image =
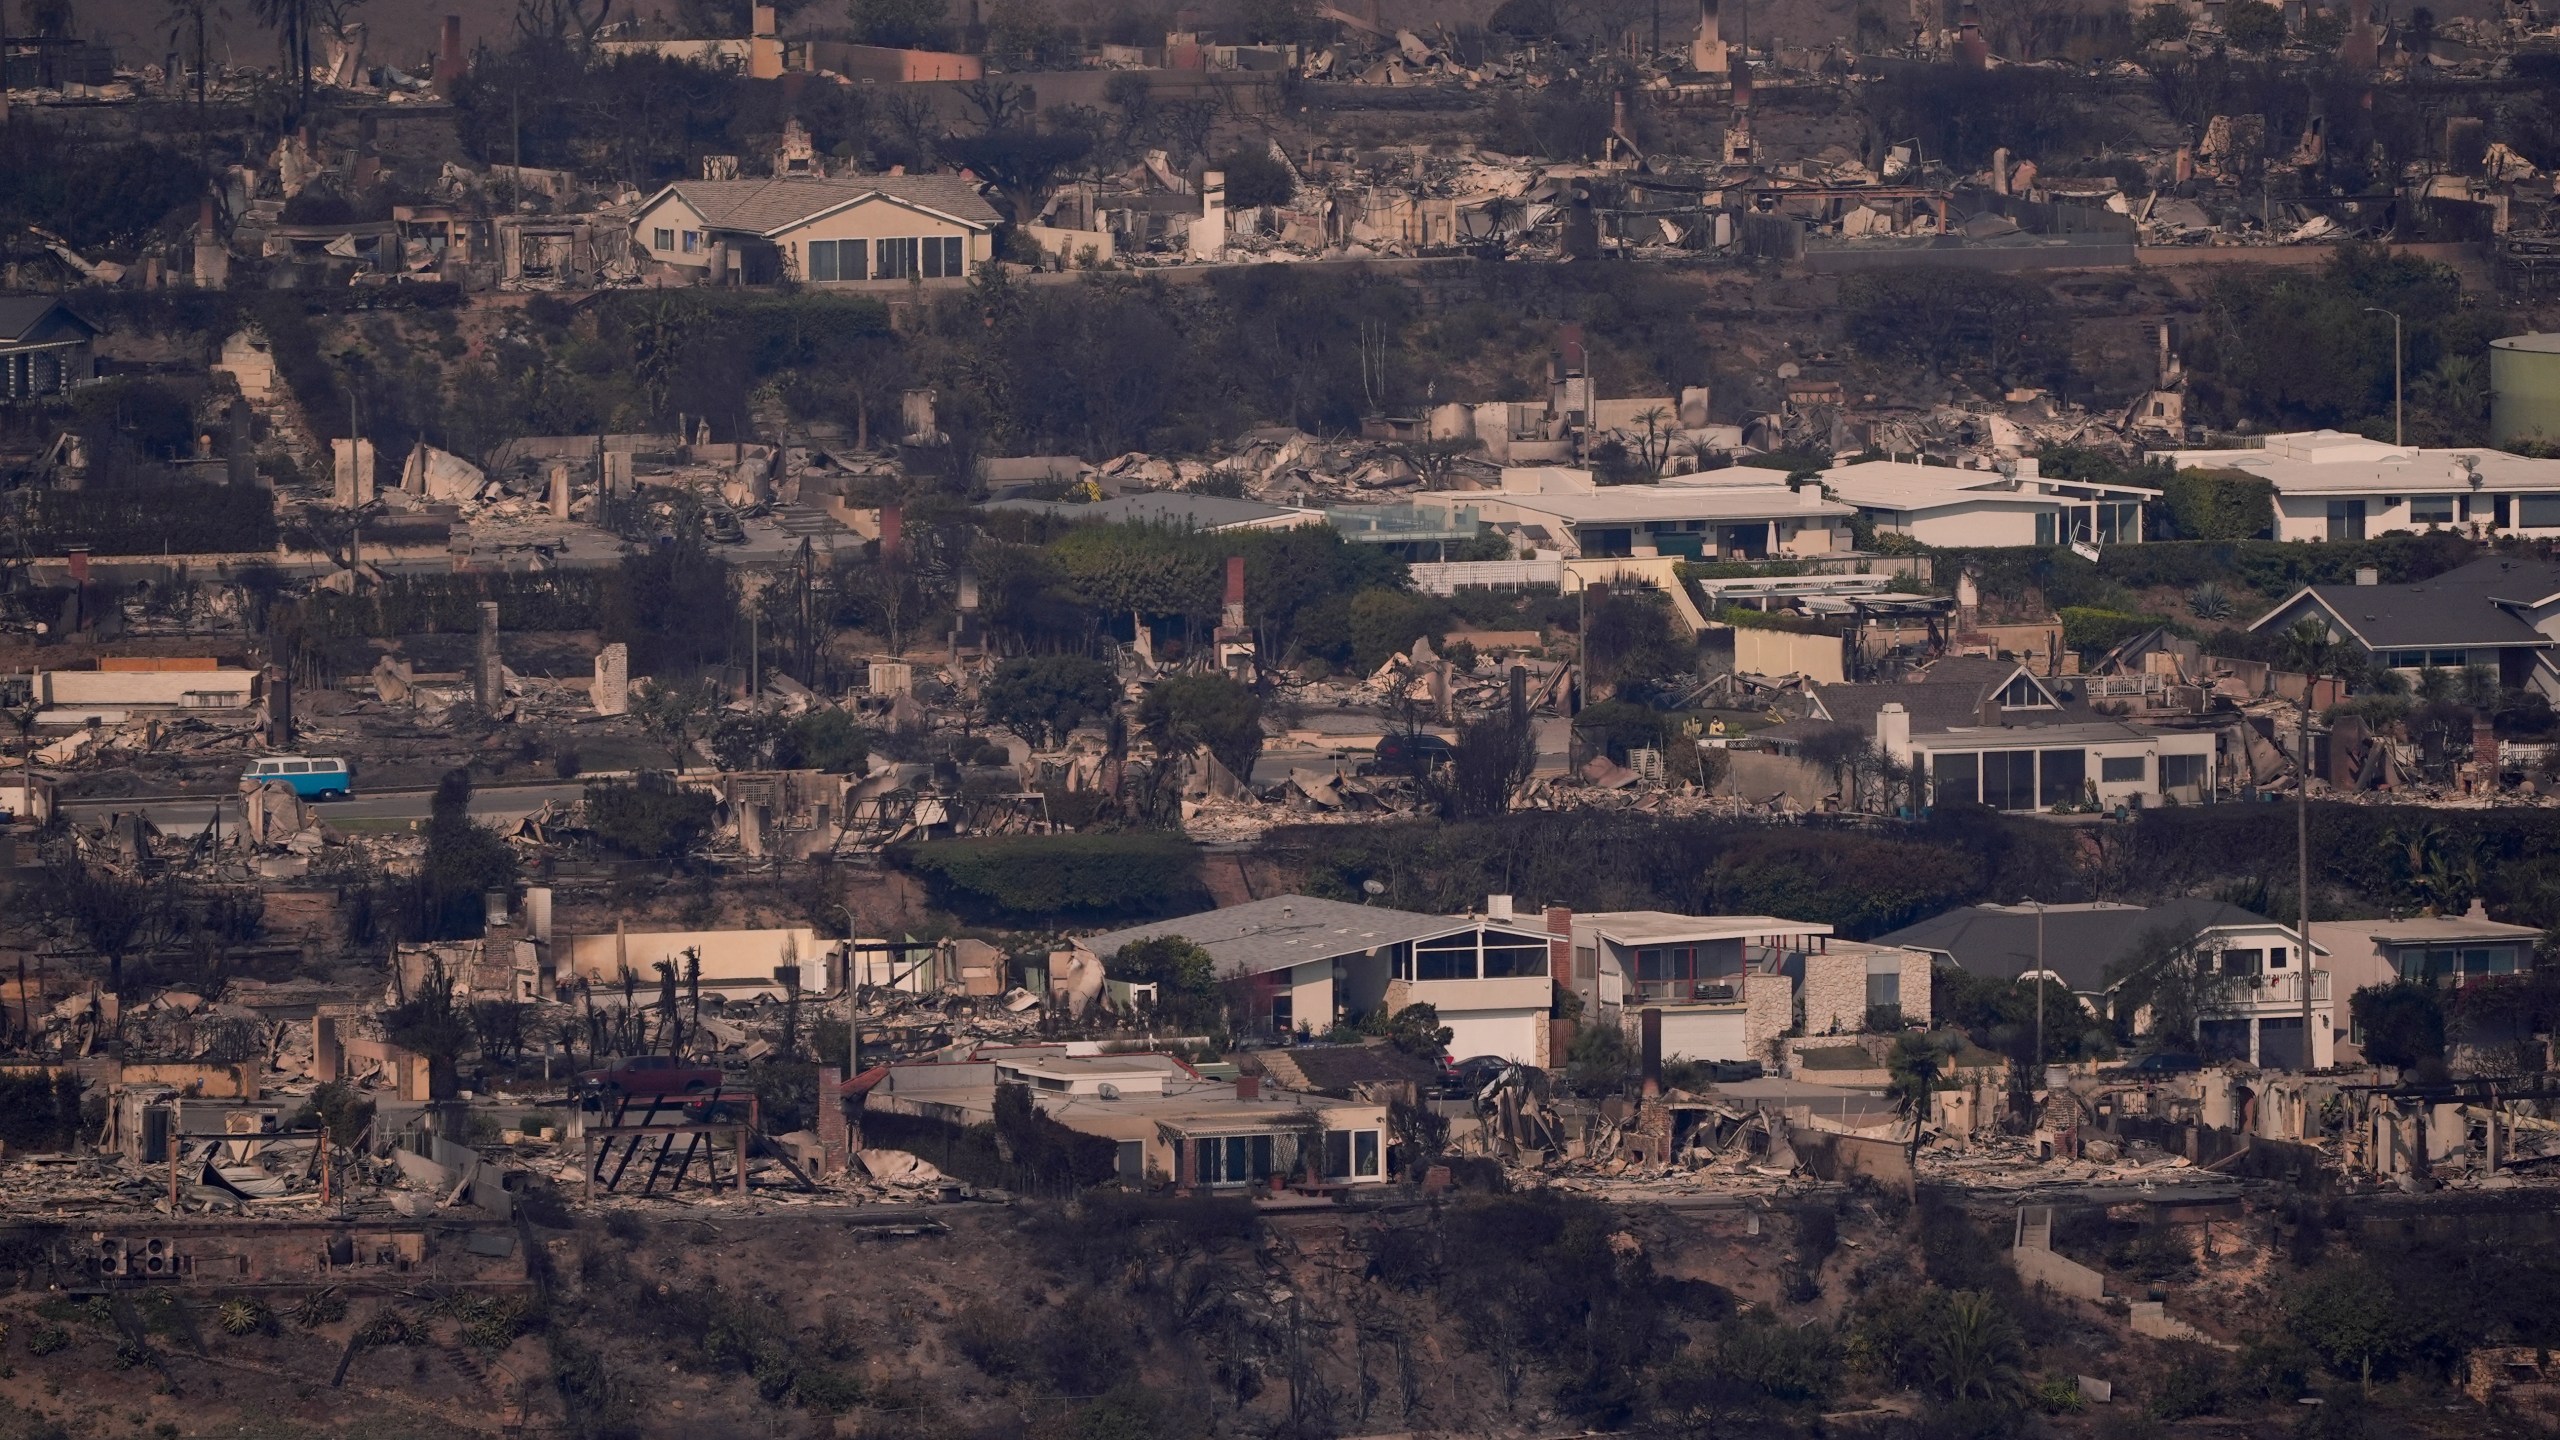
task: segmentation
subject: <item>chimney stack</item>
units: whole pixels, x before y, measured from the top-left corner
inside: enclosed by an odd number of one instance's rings
[[[442,20],[439,55],[435,67],[434,80],[439,91],[449,98],[466,71],[462,34],[462,16],[448,13]]]
[[[897,558],[902,548],[902,513],[900,505],[891,504],[882,507],[880,513],[880,552],[883,559]]]
[[[480,606],[480,630],[478,642],[478,700],[485,714],[494,716],[503,704],[503,680],[499,640],[499,604],[494,601],[483,601]]]
[[[1486,916],[1488,920],[1509,924],[1514,918],[1513,896],[1507,894],[1491,894],[1487,896]]]
[[[1237,554],[1226,559],[1225,586],[1222,625],[1241,627],[1246,624],[1244,611],[1246,594],[1245,558]]]
[[[1236,1098],[1241,1101],[1258,1101],[1261,1097],[1261,1087],[1262,1077],[1258,1074],[1239,1074],[1236,1079]]]

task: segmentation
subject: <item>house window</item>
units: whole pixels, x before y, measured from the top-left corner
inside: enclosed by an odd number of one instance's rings
[[[838,242],[826,240],[808,242],[806,249],[807,258],[806,279],[813,282],[835,281],[841,278],[838,266]]]
[[[2145,756],[2102,756],[2100,778],[2103,784],[2138,784],[2146,778],[2147,765]]]
[[[2059,512],[2047,510],[2038,512],[2035,517],[2035,545],[2049,547],[2059,544]]]
[[[2056,749],[2041,752],[2041,783],[2039,793],[2040,806],[2048,808],[2060,805],[2079,803],[2084,797],[2086,770],[2085,751],[2077,749]]]
[[[2456,520],[2456,497],[2449,495],[2424,495],[2410,497],[2410,520],[2416,524],[2450,524]]]
[[[1324,1177],[1330,1179],[1375,1178],[1381,1175],[1380,1132],[1375,1130],[1327,1131],[1324,1137]]]
[[[2051,709],[2055,707],[2047,692],[2031,677],[2019,674],[2004,687],[1999,696],[1999,703],[2003,709]]]
[[[2035,808],[2035,753],[2030,750],[1983,752],[1982,757],[1982,802],[1993,809],[2015,811]]]
[[[2289,951],[2285,946],[2272,946],[2267,951],[2267,968],[2272,971],[2287,968]]]
[[[1241,1185],[1267,1180],[1273,1170],[1273,1137],[1267,1135],[1203,1137],[1195,1142],[1195,1182],[1204,1185]]]
[[[1933,801],[1939,804],[1979,804],[1981,800],[1979,755],[1971,752],[1930,755]]]
[[[2361,540],[2366,538],[2366,502],[2361,499],[2333,500],[2326,503],[2326,538],[2333,540]]]
[[[919,242],[916,238],[886,238],[877,242],[877,277],[884,280],[913,278],[919,276],[918,261]]]
[[[2503,528],[2511,525],[2512,497],[2505,495],[2491,497],[2493,508],[2493,524],[2497,527]]]
[[[2221,952],[2220,972],[2229,976],[2250,976],[2260,973],[2263,956],[2262,950],[2233,948]]]
[[[1892,956],[1873,956],[1867,961],[1866,992],[1866,1007],[1871,1012],[1886,1006],[1898,1010],[1902,1003],[1900,959]]]
[[[1294,1032],[1295,1024],[1293,991],[1282,988],[1273,995],[1271,1007],[1273,1033],[1284,1037]]]
[[[2465,984],[2481,979],[2518,973],[2518,955],[2514,946],[2415,946],[2399,950],[2397,958],[2402,980],[2439,985]]]
[[[690,254],[700,253],[703,248],[703,233],[695,230],[684,230],[681,236],[681,253]]]
[[[1695,946],[1640,947],[1635,954],[1635,976],[1639,994],[1643,999],[1685,1001],[1697,998],[1697,954]]]
[[[959,277],[965,273],[965,264],[962,257],[963,241],[957,237],[927,237],[920,242],[922,273],[925,278]]]
[[[1486,932],[1483,938],[1482,974],[1484,978],[1535,978],[1548,974],[1549,948],[1544,941],[1524,940]]]
[[[2468,664],[2468,652],[2460,649],[2441,649],[2427,652],[2427,665],[2443,669],[2462,669]]]
[[[1577,981],[1588,981],[1597,979],[1597,952],[1595,947],[1576,947],[1574,954],[1574,971]]]
[[[2139,503],[2105,503],[2097,506],[2098,541],[2103,544],[2131,543],[2139,539],[2140,509]]]
[[[676,245],[674,229],[668,228],[654,228],[653,233],[653,248],[661,252],[672,251]]]
[[[2201,790],[2206,783],[2207,766],[2211,757],[2191,754],[2165,754],[2160,757],[2161,767],[2161,785],[2164,791],[2187,789]]]
[[[1471,932],[1464,935],[1417,943],[1415,947],[1415,980],[1422,981],[1472,980],[1478,978],[1476,935]]]
[[[2522,528],[2545,528],[2560,527],[2560,494],[2550,495],[2525,495],[2517,497],[2517,525]]]

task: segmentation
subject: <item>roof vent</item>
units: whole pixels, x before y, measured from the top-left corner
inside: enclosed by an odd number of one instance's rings
[[[2379,584],[2379,574],[2377,566],[2365,565],[2357,568],[2355,572],[2355,584],[2360,587],[2371,587]]]

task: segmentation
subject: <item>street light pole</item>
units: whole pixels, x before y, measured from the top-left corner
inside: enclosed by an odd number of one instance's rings
[[[2036,989],[2035,1045],[2033,1066],[2027,1087],[2030,1093],[2043,1087],[2044,1059],[2045,916],[2046,908],[2040,900],[2026,899],[2019,902],[2022,906],[2033,906],[2037,915],[2034,982]]]
[[[2378,307],[2364,307],[2365,313],[2385,314],[2394,321],[2394,404],[2395,422],[2394,445],[2398,447],[2404,445],[2404,354],[2402,318],[2398,312]]]

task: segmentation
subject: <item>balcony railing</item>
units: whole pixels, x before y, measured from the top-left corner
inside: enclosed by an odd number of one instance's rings
[[[1634,988],[1642,1001],[1665,1003],[1735,1003],[1741,999],[1741,987],[1738,981],[1670,980],[1666,981],[1638,981]]]
[[[2286,1004],[2300,1005],[2302,998],[2303,971],[2288,970],[2234,978],[2225,1003],[2233,1007],[2252,1008]],[[2313,1003],[2327,1001],[2331,995],[2330,974],[2326,971],[2313,971],[2311,977]]]

